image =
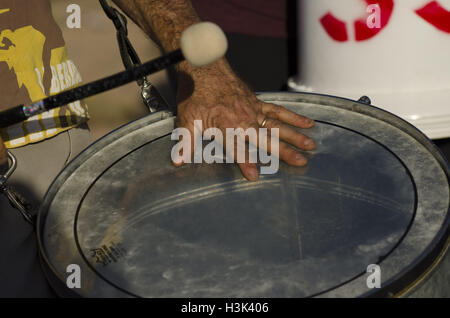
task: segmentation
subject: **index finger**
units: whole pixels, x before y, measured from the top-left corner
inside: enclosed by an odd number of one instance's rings
[[[289,110],[284,107],[268,103],[263,103],[261,109],[264,115],[272,118],[277,119],[293,126],[301,128],[310,128],[314,126],[315,122],[311,119],[307,117],[298,114],[294,112]]]

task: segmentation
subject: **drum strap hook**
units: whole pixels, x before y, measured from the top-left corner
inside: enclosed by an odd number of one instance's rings
[[[9,201],[12,207],[16,209],[28,223],[34,227],[35,225],[35,218],[31,212],[33,209],[32,205],[27,202],[22,195],[21,195],[11,187],[7,185],[7,181],[16,169],[17,165],[17,160],[14,155],[10,152],[8,152],[8,158],[10,159],[11,163],[7,171],[4,175],[0,175],[0,193],[5,195]]]
[[[125,16],[116,9],[108,4],[107,0],[99,0],[100,3],[105,13],[109,19],[111,19],[116,29],[117,40],[122,61],[127,70],[139,65],[141,65],[141,61],[130,41],[128,37],[127,20]],[[162,96],[152,84],[148,81],[146,75],[142,78],[137,80],[138,85],[141,87],[141,95],[143,102],[147,107],[151,113],[161,110],[166,110],[170,108]]]

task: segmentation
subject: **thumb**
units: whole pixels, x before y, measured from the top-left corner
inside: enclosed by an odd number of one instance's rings
[[[188,124],[180,124],[178,128],[176,128],[176,133],[179,137],[179,141],[172,150],[172,160],[173,164],[177,167],[182,165],[186,163],[191,163],[194,153],[195,140],[194,137],[195,136],[194,132],[196,128],[192,122]],[[197,131],[198,135],[201,134]]]

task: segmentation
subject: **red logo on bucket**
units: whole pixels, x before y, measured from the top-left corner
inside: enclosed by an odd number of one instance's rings
[[[370,28],[367,24],[367,15],[365,14],[360,18],[354,21],[355,37],[355,41],[362,41],[369,40],[385,28],[389,21],[393,12],[394,4],[394,0],[364,0],[367,5],[378,4],[380,8],[381,14],[380,28]],[[347,23],[337,18],[330,12],[329,12],[320,19],[321,23],[328,35],[333,39],[340,42],[345,42],[349,40],[347,27]]]
[[[450,33],[450,11],[449,11],[442,7],[438,1],[432,1],[421,8],[415,11],[418,15],[438,29],[446,33]]]

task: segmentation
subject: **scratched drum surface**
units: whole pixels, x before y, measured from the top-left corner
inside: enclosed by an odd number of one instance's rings
[[[47,197],[48,210],[41,219],[43,226],[42,244],[52,269],[61,276],[68,264],[79,264],[82,269],[82,287],[79,293],[84,296],[195,297],[302,297],[323,295],[350,296],[371,292],[365,285],[368,264],[380,264],[383,269],[383,280],[387,282],[415,260],[432,241],[437,232],[427,233],[433,227],[437,230],[445,224],[448,205],[448,179],[438,163],[419,143],[402,130],[371,116],[341,108],[297,101],[275,95],[264,95],[268,99],[317,120],[316,127],[303,131],[317,142],[317,150],[306,153],[310,163],[305,167],[293,167],[281,163],[277,174],[261,176],[259,182],[248,182],[241,176],[238,168],[231,164],[191,164],[176,168],[170,163],[170,152],[175,142],[169,139],[175,119],[167,114],[154,115],[123,128],[83,154],[77,164],[56,182]]]

